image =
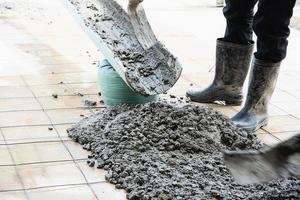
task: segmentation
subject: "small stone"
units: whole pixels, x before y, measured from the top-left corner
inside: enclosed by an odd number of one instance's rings
[[[122,189],[122,185],[120,184],[116,184],[115,187],[117,189]]]
[[[95,155],[88,155],[89,160],[90,159],[95,157]]]
[[[56,94],[52,94],[52,97],[56,99],[58,98],[58,95]]]
[[[88,163],[89,167],[94,167],[95,166],[95,162],[96,161],[92,160]]]
[[[88,107],[92,107],[97,105],[97,102],[96,101],[86,100],[84,102],[84,106]]]
[[[100,169],[104,167],[105,165],[104,161],[100,160],[97,160],[97,168]]]
[[[53,127],[48,127],[48,130],[51,131],[53,130]]]

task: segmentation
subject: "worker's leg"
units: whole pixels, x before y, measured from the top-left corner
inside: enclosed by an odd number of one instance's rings
[[[205,88],[193,87],[187,91],[187,96],[193,101],[204,103],[213,103],[217,101],[223,101],[228,105],[240,105],[243,99],[243,95],[242,91],[244,82],[247,75],[251,59],[253,49],[252,32],[253,8],[257,0],[227,0],[224,10],[224,15],[227,21],[227,26],[225,36],[226,37],[217,39],[216,53],[215,76],[212,84]]]
[[[288,27],[295,3],[295,0],[261,0],[258,7],[258,11],[254,19],[254,30],[258,37],[256,57],[253,65],[252,70],[246,103],[244,107],[237,115],[232,118],[232,122],[239,127],[248,129],[250,131],[255,131],[268,123],[268,116],[267,112],[269,101],[274,91],[278,75],[281,60],[282,60],[286,57],[287,39],[290,32]]]
[[[288,43],[287,39],[290,33],[289,26],[296,0],[260,0],[258,7],[258,10],[255,16],[253,24],[253,28],[257,36],[257,52],[255,53],[255,57],[260,60],[274,63],[279,62],[285,58],[286,56],[287,47]]]
[[[252,26],[254,15],[254,7],[258,0],[227,0],[226,5],[223,10],[224,15],[226,19],[227,23],[224,39],[225,41],[235,43],[248,45],[253,43],[252,41],[253,31]]]

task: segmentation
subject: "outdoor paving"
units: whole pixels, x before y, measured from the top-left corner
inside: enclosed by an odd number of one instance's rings
[[[90,168],[85,164],[88,153],[67,137],[66,129],[83,117],[103,108],[99,103],[97,108],[90,109],[84,107],[84,99],[95,99],[99,102],[97,80],[97,65],[99,60],[104,59],[101,54],[65,9],[60,0],[0,0],[0,72],[0,200],[35,200],[46,199],[67,200],[116,200],[125,199],[124,191],[115,189],[113,185],[106,183],[104,177],[105,171]],[[180,60],[184,69],[182,76],[170,93],[182,96],[191,83],[202,85],[209,84],[213,77],[215,42],[216,38],[223,35],[225,24],[221,9],[214,6],[215,1],[201,0],[150,0],[145,0],[145,7],[154,30],[158,36]],[[269,125],[257,132],[259,138],[269,145],[275,144],[300,132],[300,81],[299,77],[300,69],[299,51],[300,35],[300,11],[299,6],[295,9],[295,16],[292,21],[292,29],[288,57],[283,63],[276,90],[271,101],[270,112],[271,117]],[[218,105],[208,105],[230,116],[234,115],[242,107],[226,107]],[[54,99],[51,94],[58,94],[58,98]],[[78,93],[85,94],[79,97]]]

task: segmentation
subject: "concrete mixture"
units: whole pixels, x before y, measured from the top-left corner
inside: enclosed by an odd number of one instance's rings
[[[232,126],[228,119],[221,114],[209,108],[194,105],[172,104],[165,102],[157,102],[131,107],[124,105],[109,108],[83,119],[77,124],[68,129],[68,133],[71,138],[82,145],[84,149],[92,152],[87,163],[92,167],[103,168],[108,171],[106,180],[116,185],[116,188],[122,188],[126,190],[128,200],[141,200],[160,199],[165,200],[184,199],[188,200],[211,199],[300,199],[300,178],[291,178],[287,180],[279,180],[264,184],[248,185],[244,186],[236,184],[224,164],[221,151],[225,150],[254,149],[261,149],[262,145],[255,136]]]

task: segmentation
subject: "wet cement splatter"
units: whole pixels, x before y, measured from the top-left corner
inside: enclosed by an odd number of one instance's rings
[[[219,113],[209,108],[191,105],[177,104],[172,104],[164,102],[156,102],[141,106],[129,107],[125,105],[109,108],[84,119],[69,129],[68,134],[73,140],[83,145],[84,149],[91,151],[88,163],[91,167],[103,168],[108,171],[105,179],[116,185],[116,188],[122,188],[126,190],[128,199],[135,200],[166,199],[166,200],[183,199],[189,200],[210,199],[300,199],[300,180],[296,178],[274,181],[267,184],[262,184],[242,186],[235,183],[224,164],[221,151],[225,150],[248,149],[258,149],[262,146],[255,136],[232,126],[228,119]]]

